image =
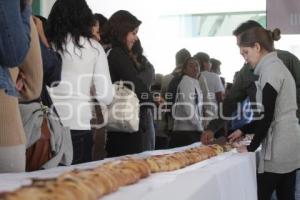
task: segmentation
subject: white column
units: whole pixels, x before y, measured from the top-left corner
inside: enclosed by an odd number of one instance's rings
[[[50,12],[52,7],[56,0],[41,0],[41,15],[47,18]]]

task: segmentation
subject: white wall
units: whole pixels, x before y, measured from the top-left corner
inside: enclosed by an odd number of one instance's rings
[[[52,7],[56,0],[42,0],[40,1],[41,3],[41,12],[42,16],[47,17],[48,17],[49,14]]]
[[[207,52],[210,56],[221,60],[222,64],[221,68],[222,74],[228,82],[232,81],[233,74],[243,65],[243,60],[236,45],[235,38],[231,36],[223,37],[207,37],[182,39],[167,26],[159,22],[159,16],[197,13],[217,13],[219,12],[266,11],[266,0],[251,0],[247,3],[243,0],[154,0],[87,0],[87,1],[93,12],[103,13],[108,18],[116,11],[121,9],[129,11],[139,18],[143,22],[140,27],[139,36],[141,40],[147,57],[153,64],[157,73],[167,74],[173,70],[175,63],[175,53],[180,49],[184,47],[188,49],[193,54],[200,51]],[[291,51],[300,57],[300,41],[299,36],[294,36],[284,36],[276,45],[276,47]],[[55,0],[43,0],[42,12],[44,16],[48,16],[50,10]]]
[[[209,53],[211,57],[214,57],[222,61],[222,71],[227,80],[231,82],[234,72],[236,71],[242,66],[243,61],[235,44],[235,39],[232,37],[209,37],[194,39],[183,39],[179,38],[166,26],[159,23],[159,17],[166,15],[200,13],[215,13],[227,11],[227,12],[242,11],[248,11],[265,10],[265,0],[251,0],[251,4],[240,0],[182,0],[128,0],[86,0],[93,11],[104,14],[106,17],[110,17],[112,13],[121,9],[129,11],[143,21],[142,25],[140,26],[139,37],[140,37],[147,57],[153,63],[157,73],[167,74],[173,70],[175,63],[175,53],[180,49],[184,47],[188,49],[193,54],[197,52],[202,51]]]

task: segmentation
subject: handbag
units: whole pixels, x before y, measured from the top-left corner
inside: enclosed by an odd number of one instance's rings
[[[41,169],[41,167],[53,157],[53,154],[51,148],[51,133],[49,127],[48,121],[48,117],[47,112],[48,114],[48,108],[44,106],[40,103],[41,108],[40,109],[42,116],[43,114],[42,119],[41,128],[40,132],[41,132],[40,136],[36,142],[32,144],[29,148],[26,149],[26,171],[33,171]],[[26,126],[25,128],[24,126],[25,130],[26,132]]]
[[[48,107],[43,105],[42,102],[30,102],[26,103],[20,103],[19,106],[23,125],[27,141],[26,146],[26,171],[32,171],[42,169],[46,169],[58,166],[59,164],[66,165],[70,165],[72,161],[73,157],[73,150],[71,138],[70,131],[68,127],[64,127],[60,120],[58,115],[54,112],[50,111]]]
[[[33,171],[38,170],[53,157],[53,154],[51,150],[51,142],[50,144],[51,135],[48,124],[47,120],[48,120],[46,116],[44,116],[41,127],[41,136],[32,146],[27,149],[26,150],[26,171]]]
[[[108,131],[121,132],[127,132],[131,133],[139,130],[139,115],[140,109],[139,100],[134,92],[124,85],[123,80],[114,84],[115,88],[115,95],[111,104],[106,107],[108,108],[103,110],[104,118],[107,119],[107,126],[106,126]]]

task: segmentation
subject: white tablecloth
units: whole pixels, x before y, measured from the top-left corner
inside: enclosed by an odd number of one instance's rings
[[[184,200],[249,200],[256,200],[256,178],[255,155],[252,153],[240,154],[226,153],[225,155],[216,157],[207,161],[202,162],[177,171],[155,174],[135,185],[124,187],[117,192],[107,196],[102,200],[157,200],[161,199]]]
[[[176,171],[153,174],[136,184],[120,188],[117,192],[113,193],[102,198],[104,200],[156,200],[161,199],[184,200],[197,200],[201,199],[206,200],[256,200],[256,177],[255,154],[249,153],[239,154],[232,151]],[[0,175],[0,192],[7,191],[11,191],[23,185],[30,184],[30,178],[34,177],[41,178],[58,176],[64,172],[69,171],[75,168],[92,168],[105,161],[98,161],[75,166],[63,167],[29,173],[4,174]],[[156,154],[169,153],[179,149],[170,150],[146,152],[135,155],[139,157]]]

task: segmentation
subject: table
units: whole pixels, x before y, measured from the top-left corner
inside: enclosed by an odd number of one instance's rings
[[[201,199],[206,200],[256,200],[256,174],[255,153],[247,153],[239,154],[233,150],[223,154],[176,171],[152,174],[148,178],[141,180],[137,183],[129,186],[119,188],[117,192],[108,195],[102,198],[104,200],[156,200],[161,199],[184,200],[197,200]],[[0,175],[0,191],[14,190],[22,185],[30,184],[30,178],[35,177],[41,178],[58,176],[58,175],[76,168],[83,169],[92,168],[111,159],[106,160],[65,167],[61,167],[40,171],[28,173],[24,173],[4,174]],[[150,151],[134,155],[138,157],[174,152],[183,148],[177,148],[175,149],[156,151]],[[194,144],[187,147],[193,146],[199,144]]]

